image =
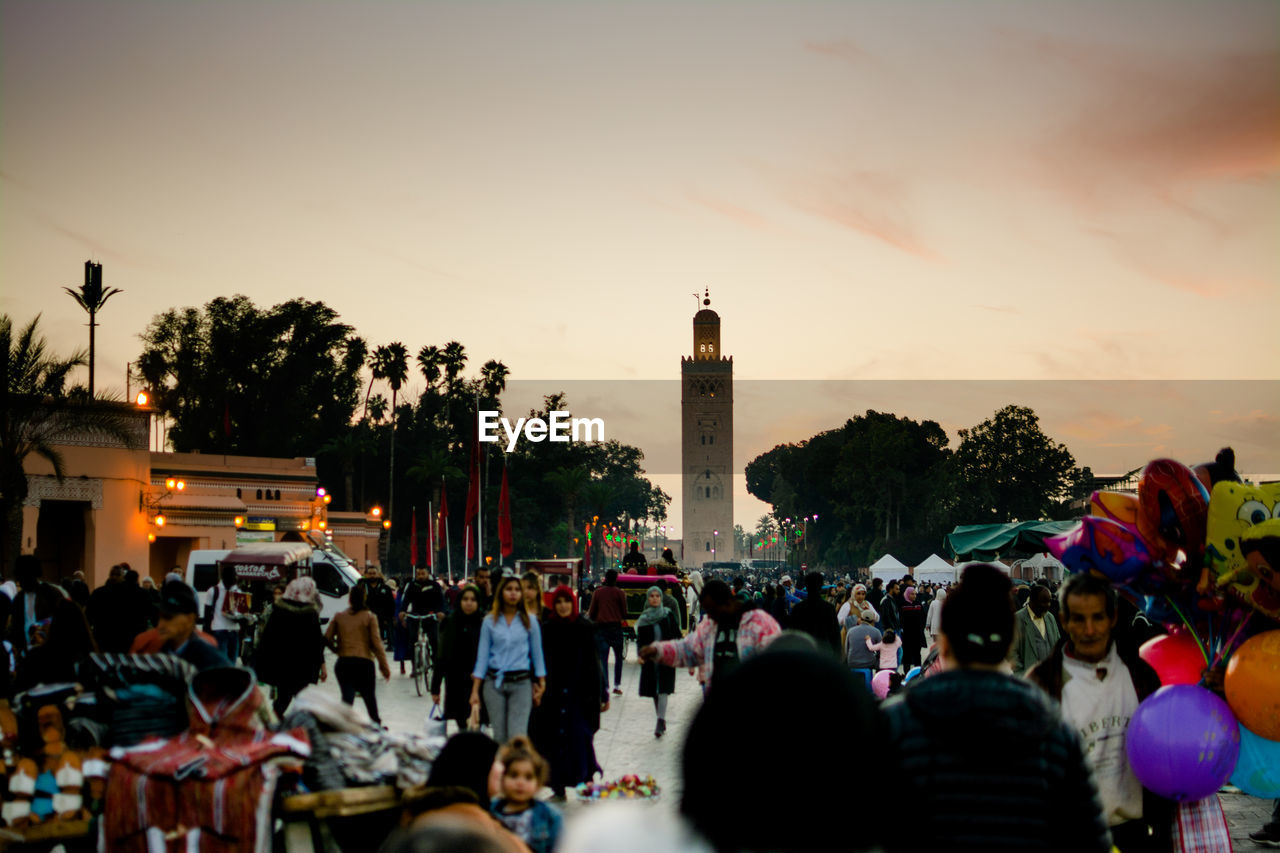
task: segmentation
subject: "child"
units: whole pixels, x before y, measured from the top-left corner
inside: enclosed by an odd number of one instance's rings
[[[898,667],[898,652],[902,645],[901,638],[897,636],[893,630],[886,630],[883,634],[881,642],[873,644],[869,636],[864,639],[868,649],[880,653],[879,670],[885,670],[896,671]]]
[[[548,763],[535,751],[528,737],[516,736],[499,753],[498,760],[504,766],[501,784],[502,796],[492,800],[491,811],[499,821],[528,845],[534,853],[550,853],[556,846],[562,827],[562,819],[558,811],[550,805],[535,799],[536,792],[546,783],[549,771]]]

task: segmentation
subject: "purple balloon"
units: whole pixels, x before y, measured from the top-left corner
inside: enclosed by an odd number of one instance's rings
[[[1140,704],[1127,729],[1126,748],[1130,765],[1143,786],[1164,797],[1180,801],[1196,801],[1215,793],[1232,774],[1240,751],[1240,736],[1237,721],[1224,699],[1198,685],[1169,685],[1161,688]]]

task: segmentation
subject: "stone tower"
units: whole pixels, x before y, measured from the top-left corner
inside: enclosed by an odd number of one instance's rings
[[[720,317],[710,308],[709,289],[693,319],[693,355],[681,359],[682,387],[682,518],[683,564],[690,569],[708,562],[736,560],[733,532],[733,358],[722,355],[720,339]]]

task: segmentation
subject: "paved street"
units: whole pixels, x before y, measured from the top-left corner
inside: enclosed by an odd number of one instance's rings
[[[638,696],[638,667],[633,647],[623,673],[623,696],[611,696],[611,710],[602,715],[601,728],[595,739],[596,752],[606,779],[612,780],[628,773],[654,776],[663,791],[662,799],[654,808],[675,811],[680,797],[680,752],[686,730],[700,704],[701,693],[696,681],[682,670],[677,675],[677,690],[668,703],[668,732],[661,740],[653,737],[655,718],[652,701]],[[398,675],[398,665],[393,663],[393,677],[390,684],[379,681],[378,696],[383,721],[388,728],[399,731],[422,731],[431,698],[416,696],[412,680]],[[1221,799],[1227,816],[1236,852],[1264,849],[1248,841],[1248,834],[1262,826],[1270,817],[1273,802],[1237,793],[1222,793]],[[563,809],[568,820],[587,807],[571,801]],[[323,686],[337,695],[336,681],[332,678]],[[333,658],[330,654],[329,672],[333,670]]]

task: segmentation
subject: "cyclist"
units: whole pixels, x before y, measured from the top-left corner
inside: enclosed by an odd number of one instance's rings
[[[430,577],[429,568],[420,565],[415,571],[415,578],[407,584],[403,594],[403,605],[398,618],[406,633],[407,648],[412,649],[416,641],[420,624],[427,633],[427,637],[433,657],[437,654],[438,621],[444,618],[446,609],[445,597],[438,583]],[[423,620],[406,618],[407,613],[415,616],[434,615],[435,619]]]

